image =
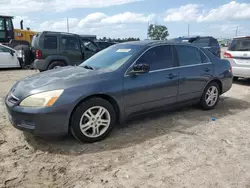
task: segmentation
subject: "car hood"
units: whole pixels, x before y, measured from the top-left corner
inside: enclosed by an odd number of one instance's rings
[[[76,86],[80,84],[82,84],[80,85],[86,84],[99,80],[105,72],[106,71],[94,70],[96,71],[86,69],[82,67],[76,66],[66,66],[68,67],[64,67],[52,70],[47,71],[26,77],[13,86],[12,91],[13,89],[13,95],[19,98],[21,98],[30,94],[46,91],[50,90],[61,89],[65,89]]]

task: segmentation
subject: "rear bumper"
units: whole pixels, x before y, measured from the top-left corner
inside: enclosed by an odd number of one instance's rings
[[[35,69],[38,69],[39,71],[43,71],[47,70],[48,64],[46,60],[42,59],[36,59],[33,64],[35,65],[33,65]]]
[[[232,66],[233,76],[237,77],[250,78],[250,59],[249,61],[249,65],[247,64],[242,64],[236,63],[234,59],[226,59],[229,60]]]
[[[249,68],[247,67],[239,67],[233,66],[233,75],[237,77],[239,77],[250,78],[250,66]]]
[[[68,133],[69,115],[68,108],[65,106],[56,107],[52,108],[42,108],[38,109],[34,108],[26,108],[14,105],[10,102],[9,102],[6,97],[5,103],[11,124],[16,128],[23,131],[27,131],[30,132],[35,135],[41,136],[60,135],[64,135]]]

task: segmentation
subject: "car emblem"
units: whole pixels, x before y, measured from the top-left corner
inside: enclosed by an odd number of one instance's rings
[[[247,53],[243,54],[244,57],[245,55],[245,57],[249,55],[245,54]]]

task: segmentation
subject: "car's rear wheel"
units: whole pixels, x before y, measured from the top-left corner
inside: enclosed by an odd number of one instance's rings
[[[59,61],[55,61],[51,63],[50,63],[48,67],[48,70],[55,69],[61,67],[66,66],[64,62]]]
[[[79,140],[83,142],[93,143],[102,140],[108,136],[114,126],[116,122],[116,114],[114,109],[112,105],[107,101],[101,98],[93,98],[84,102],[76,109],[71,118],[71,121],[70,130],[74,137]]]
[[[212,82],[208,84],[204,91],[200,101],[201,107],[205,110],[210,110],[214,108],[217,104],[219,100],[220,92],[220,88],[218,83],[216,82]]]

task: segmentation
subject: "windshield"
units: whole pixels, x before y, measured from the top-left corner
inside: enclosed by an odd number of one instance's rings
[[[250,38],[239,38],[237,39],[233,39],[232,43],[231,44],[228,49],[228,50],[233,51],[250,51]]]
[[[105,49],[96,54],[78,66],[83,67],[90,67],[95,70],[98,69],[103,69],[105,68],[114,69],[114,70],[118,68],[126,62],[133,56],[137,54],[137,53],[144,47],[140,45],[122,44],[118,44]]]
[[[209,45],[209,38],[199,38],[195,40],[192,42],[191,40],[192,43],[200,47],[208,47]]]

